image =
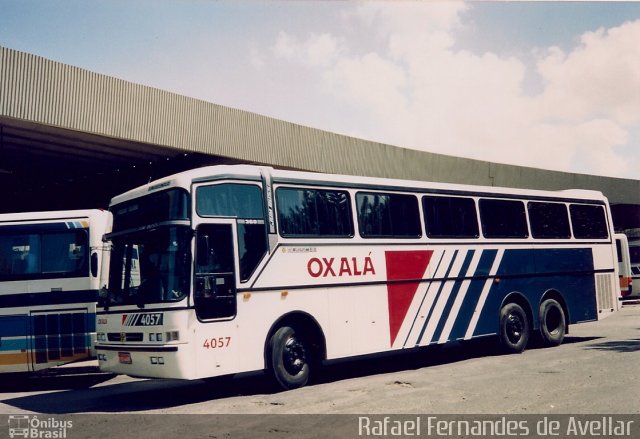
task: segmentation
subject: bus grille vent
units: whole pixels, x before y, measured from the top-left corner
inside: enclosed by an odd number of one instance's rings
[[[35,359],[37,364],[60,361],[67,361],[89,356],[89,320],[87,312],[78,312],[76,313],[56,313],[34,314],[32,326],[35,352]]]
[[[614,308],[614,297],[612,289],[612,274],[596,274],[596,285],[598,306],[599,310],[609,310]]]

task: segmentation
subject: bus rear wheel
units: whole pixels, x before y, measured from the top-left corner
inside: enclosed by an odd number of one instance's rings
[[[515,303],[508,303],[503,306],[500,312],[500,343],[503,350],[507,353],[519,353],[523,352],[528,342],[530,330],[527,315],[523,308],[519,305]]]
[[[546,346],[557,346],[561,344],[564,338],[566,330],[566,324],[565,315],[562,307],[555,299],[546,299],[541,304],[539,310],[540,332],[542,343]]]
[[[306,341],[296,333],[294,328],[287,326],[281,327],[271,336],[268,349],[268,371],[272,378],[279,387],[285,390],[300,388],[307,384],[311,373],[310,359],[311,352],[310,347]]]

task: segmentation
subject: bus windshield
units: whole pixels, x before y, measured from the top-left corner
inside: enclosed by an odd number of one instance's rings
[[[105,305],[136,304],[140,306],[149,303],[179,302],[187,295],[189,288],[191,260],[190,240],[193,234],[188,226],[163,226],[152,230],[134,232],[114,237],[110,247],[109,271]]]
[[[640,244],[637,240],[629,243],[630,258],[631,268],[634,275],[640,275]]]

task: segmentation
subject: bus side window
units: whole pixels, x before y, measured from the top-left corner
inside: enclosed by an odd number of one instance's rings
[[[40,273],[41,245],[39,235],[35,234],[18,236],[11,239],[10,274],[13,275],[33,275]]]
[[[569,208],[574,237],[578,239],[605,239],[609,237],[608,233],[607,224],[604,207],[599,205],[571,204]]]
[[[196,209],[199,215],[205,217],[219,217],[236,218],[237,226],[238,250],[240,262],[240,280],[243,282],[248,280],[267,251],[266,227],[262,191],[258,186],[251,184],[228,183],[199,187],[196,192]]]
[[[258,224],[252,224],[248,221],[238,220],[238,225],[237,229],[240,272],[240,280],[243,282],[249,279],[267,251],[267,243],[265,226],[262,222]]]
[[[83,230],[60,233],[46,233],[42,235],[42,269],[43,273],[78,273],[87,274],[87,233]]]

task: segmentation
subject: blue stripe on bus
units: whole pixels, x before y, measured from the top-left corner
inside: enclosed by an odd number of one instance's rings
[[[500,281],[493,282],[473,336],[498,333],[499,310],[506,296],[514,292],[521,294],[528,301],[533,317],[534,329],[539,328],[537,310],[542,294],[551,289],[558,291],[565,300],[569,313],[568,324],[597,319],[597,312],[593,256],[590,248],[573,249],[521,249],[505,250],[504,255],[496,274]]]
[[[29,315],[0,316],[0,352],[23,350],[25,351],[33,348],[35,352],[35,362],[40,364],[84,354],[88,354],[91,343],[91,333],[96,332],[96,314],[84,311],[75,312],[53,312]]]
[[[5,352],[26,350],[29,349],[27,335],[20,338],[12,339],[7,340],[3,339],[0,344],[0,353],[5,353]],[[79,334],[74,334],[74,338],[76,345],[75,354],[80,350],[83,352],[90,346],[91,342],[91,334],[81,333],[83,334],[77,333]],[[46,344],[44,350],[46,352]]]
[[[428,324],[441,293],[446,283],[445,281],[441,281],[437,292],[432,302],[429,312],[418,337],[417,345],[420,345]],[[443,278],[447,280],[454,264],[456,258],[458,254],[459,250],[455,250],[449,265],[445,274]]]
[[[14,337],[24,335],[26,334],[29,321],[29,315],[13,315],[9,316],[0,316],[0,337]],[[0,338],[0,344],[2,341]]]
[[[462,279],[455,280],[455,282],[444,308],[442,315],[434,333],[431,343],[438,341],[441,335],[447,320],[449,316],[456,298],[460,291],[463,281]],[[464,260],[458,276],[459,278],[465,278],[468,270],[476,250],[469,250]]]
[[[407,345],[410,336],[417,321],[419,315],[428,294],[429,289],[433,283],[430,282],[424,295],[421,301],[417,311],[407,335],[404,342],[403,347]],[[442,251],[435,269],[433,271],[433,276],[435,277],[437,273],[444,258],[446,251]],[[416,345],[417,347],[417,342]]]
[[[15,339],[6,340],[3,338],[0,343],[0,352],[26,350],[27,348],[27,339],[25,335],[23,337]]]
[[[59,291],[35,293],[4,294],[0,296],[0,308],[28,307],[65,304],[82,303],[97,302],[98,294],[98,290],[77,290],[73,291]]]
[[[470,323],[486,281],[486,276],[489,276],[491,268],[496,258],[498,251],[494,249],[489,250],[484,250],[481,255],[479,262],[474,274],[474,278],[471,282],[464,300],[460,308],[458,315],[451,332],[449,339],[454,340],[463,339]]]
[[[485,276],[489,276],[490,274],[491,268],[494,262],[497,255],[498,251],[497,249],[491,249],[489,250],[483,250],[482,254],[474,275],[478,277]]]

